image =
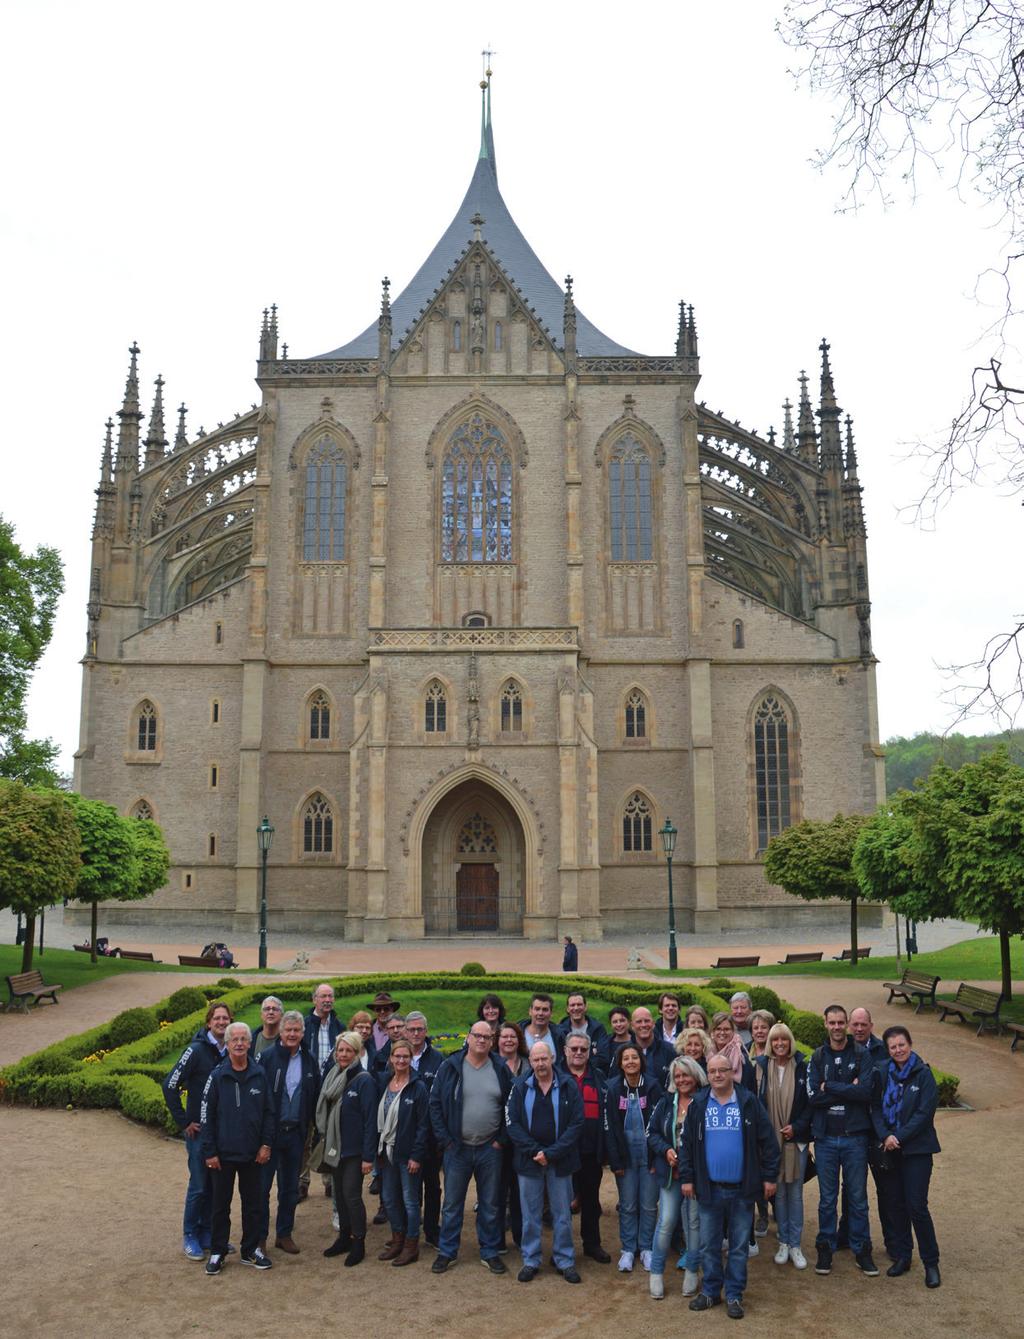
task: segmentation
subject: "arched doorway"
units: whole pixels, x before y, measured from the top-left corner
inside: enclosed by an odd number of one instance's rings
[[[454,787],[441,798],[427,819],[422,840],[422,901],[425,931],[429,935],[484,934],[489,933],[522,934],[525,875],[525,846],[521,822],[507,799],[492,787],[473,777]]]

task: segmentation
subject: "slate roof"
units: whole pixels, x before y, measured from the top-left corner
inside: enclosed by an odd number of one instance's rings
[[[544,267],[512,218],[498,187],[493,138],[488,105],[483,122],[480,153],[469,188],[451,223],[406,288],[391,303],[395,345],[400,344],[475,235],[471,220],[478,212],[485,221],[481,231],[482,239],[548,331],[557,348],[562,346],[564,291]],[[601,332],[577,309],[577,352],[582,356],[638,356],[634,351],[620,345]],[[349,343],[316,357],[326,359],[376,357],[378,349],[377,319]]]

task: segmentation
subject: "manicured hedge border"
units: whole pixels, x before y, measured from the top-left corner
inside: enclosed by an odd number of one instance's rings
[[[138,1017],[138,1011],[126,1011],[103,1025],[64,1040],[0,1070],[0,1101],[37,1106],[63,1106],[119,1109],[134,1120],[176,1131],[163,1099],[160,1083],[166,1072],[166,1053],[184,1048],[202,1022],[203,1009],[173,1020],[169,1016],[177,1012],[172,995],[151,1008],[159,1028],[125,1045],[115,1045],[115,1039],[124,1033],[127,1014]],[[726,998],[735,989],[747,989],[755,1008],[767,1008],[791,1027],[803,1051],[823,1043],[825,1035],[822,1019],[784,1002],[770,987],[715,978],[707,985],[654,983],[631,979],[554,975],[504,974],[470,978],[454,973],[408,973],[389,978],[388,985],[408,993],[418,990],[464,990],[477,986],[490,990],[545,990],[558,998],[571,988],[583,990],[591,1000],[633,1008],[642,1005],[656,1008],[658,996],[668,987],[679,995],[684,1007],[699,1003],[710,1013],[727,1007]],[[268,984],[240,985],[236,977],[201,989],[208,999],[223,999],[236,1014],[266,996]],[[331,982],[339,999],[372,994],[382,987],[380,975],[338,977]],[[275,984],[272,989],[286,1005],[308,1006],[312,987],[307,980]],[[959,1081],[958,1077],[934,1071],[943,1106],[955,1104]]]

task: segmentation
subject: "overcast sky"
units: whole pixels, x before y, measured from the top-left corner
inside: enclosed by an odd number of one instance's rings
[[[261,308],[275,301],[292,357],[339,347],[375,318],[384,273],[399,292],[448,224],[472,173],[478,148],[480,49],[494,48],[493,108],[500,184],[515,219],[553,276],[574,275],[577,304],[611,338],[650,355],[673,351],[679,297],[696,306],[703,378],[699,399],[764,432],[806,366],[816,391],[820,338],[830,338],[838,401],[854,418],[865,497],[882,737],[949,726],[941,666],[968,660],[1019,611],[1020,501],[993,486],[959,494],[929,533],[900,515],[922,490],[921,463],[905,459],[910,441],[939,431],[958,409],[978,337],[993,315],[974,299],[975,277],[1000,254],[992,218],[933,174],[919,179],[917,201],[839,214],[843,177],[811,166],[814,150],[828,141],[831,108],[794,83],[769,0],[585,6],[394,3],[376,10],[334,3],[72,4],[2,0],[0,44],[0,208],[4,309],[0,322],[6,433],[0,509],[24,545],[57,544],[68,582],[52,645],[36,675],[30,702],[30,731],[58,739],[67,770],[76,746],[92,520],[104,421],[121,403],[130,342],[140,342],[144,409],[161,372],[169,406],[188,403],[190,432],[215,425],[259,398],[254,379]]]

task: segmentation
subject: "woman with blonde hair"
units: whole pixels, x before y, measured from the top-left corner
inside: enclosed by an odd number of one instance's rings
[[[675,1042],[675,1048],[677,1056],[686,1056],[694,1060],[704,1069],[707,1057],[712,1053],[712,1044],[711,1039],[707,1032],[700,1028],[688,1026],[682,1030]]]
[[[364,1042],[357,1031],[345,1031],[337,1036],[333,1064],[326,1068],[316,1109],[316,1126],[323,1139],[322,1170],[332,1172],[334,1184],[334,1196],[339,1218],[338,1238],[324,1253],[331,1257],[348,1252],[344,1264],[353,1267],[365,1259],[366,1213],[362,1197],[362,1179],[372,1171],[378,1143],[377,1118],[378,1095],[374,1078],[359,1064]],[[341,1099],[355,1095],[357,1101]]]
[[[709,1083],[704,1070],[696,1060],[684,1055],[678,1055],[670,1064],[668,1074],[668,1091],[655,1108],[648,1130],[648,1146],[652,1161],[652,1168],[660,1187],[658,1214],[651,1254],[650,1295],[657,1300],[664,1297],[664,1273],[666,1257],[682,1213],[685,1238],[683,1296],[691,1296],[697,1293],[700,1256],[698,1203],[695,1198],[686,1199],[682,1197],[678,1168],[678,1151],[684,1119],[694,1093]]]
[[[751,1045],[747,1049],[749,1058],[753,1061],[759,1057],[768,1054],[767,1041],[769,1031],[776,1021],[775,1016],[768,1010],[760,1009],[752,1012],[749,1019],[749,1025],[752,1038]]]
[[[766,1109],[781,1150],[780,1166],[776,1182],[775,1209],[779,1246],[774,1258],[777,1265],[790,1261],[801,1271],[807,1263],[800,1246],[803,1223],[803,1189],[810,1133],[810,1121],[806,1082],[807,1067],[804,1058],[796,1049],[793,1033],[785,1023],[776,1023],[768,1032],[766,1054],[755,1061],[757,1072],[757,1095]]]

